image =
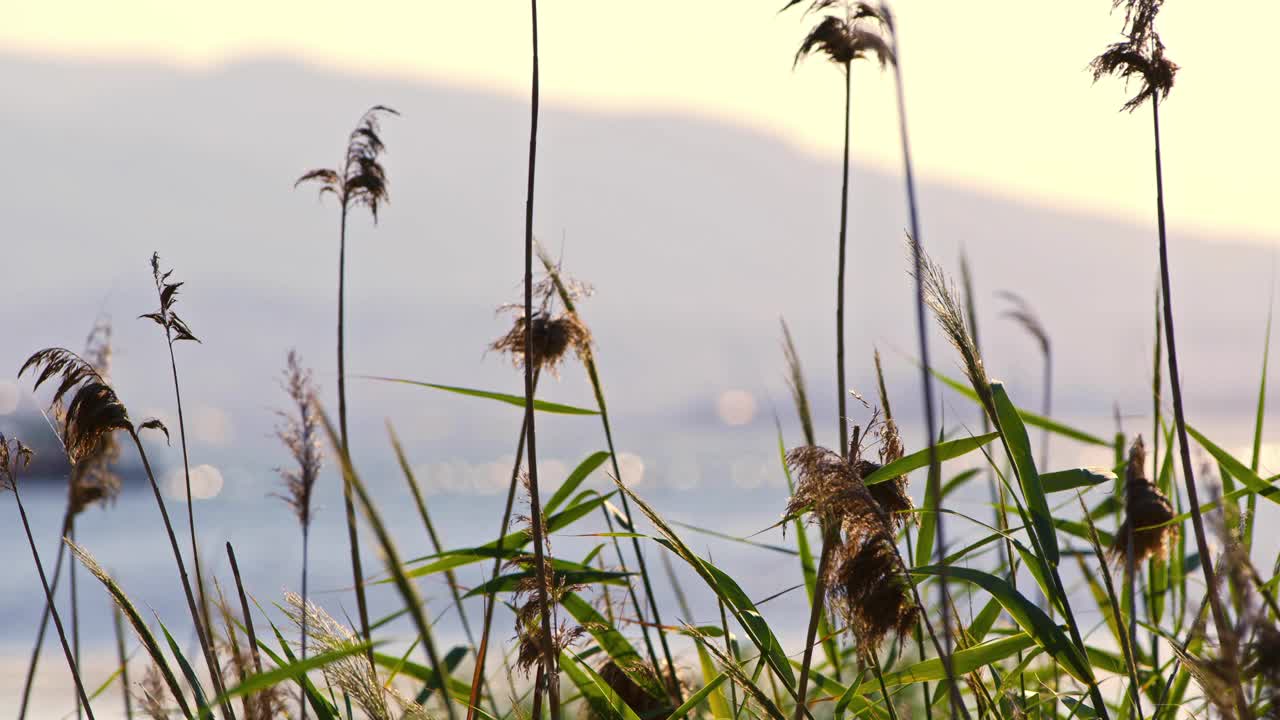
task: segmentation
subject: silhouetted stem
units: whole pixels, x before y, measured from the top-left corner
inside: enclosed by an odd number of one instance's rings
[[[839,437],[841,456],[848,458],[848,444],[847,392],[844,357],[845,353],[844,329],[846,250],[848,206],[851,87],[852,80],[850,63],[845,62],[844,67],[846,76],[844,124],[844,140],[842,163],[841,214],[840,220],[838,257],[836,328]]]
[[[71,616],[71,633],[73,655],[78,668],[81,664],[78,599],[75,564],[73,563],[69,569],[69,581]],[[75,526],[73,521],[69,529],[68,536],[72,543],[76,542]],[[76,716],[78,720],[82,717],[82,706],[78,695],[76,701]]]
[[[263,670],[260,651],[258,645],[247,597],[241,578],[233,547],[229,541],[225,545],[236,586],[249,644],[254,662],[256,673],[261,674]]]
[[[839,524],[835,522],[828,522],[824,533],[811,607],[798,683],[798,697],[795,720],[801,720],[805,717],[807,689],[817,631],[825,601],[827,569],[834,547],[839,542]]]
[[[73,652],[69,644],[65,630],[55,605],[52,590],[48,582],[34,541],[25,507],[21,500],[17,482],[13,482],[12,487],[24,529],[50,612],[75,684],[78,700],[90,720],[94,720],[94,716],[83,684]]]
[[[27,667],[18,716],[18,720],[24,720],[26,715],[37,669],[50,617],[50,604],[46,601],[38,626],[37,635]],[[58,537],[58,545],[51,587],[51,593],[56,594],[61,574],[66,547],[62,540],[68,533],[72,522],[70,499],[68,505]]]
[[[179,572],[180,578],[201,649],[211,676],[215,679],[215,686],[221,687],[220,672],[217,661],[212,651],[207,632],[202,622],[186,568],[166,506],[143,446],[135,429],[129,427],[128,432],[135,444],[154,494]],[[223,701],[223,716],[229,720],[234,716],[228,701]],[[226,694],[219,689],[220,696]]]
[[[1166,344],[1167,348],[1169,379],[1182,467],[1198,552],[1202,560],[1201,567],[1207,583],[1206,591],[1218,638],[1228,656],[1234,658],[1235,646],[1233,630],[1222,606],[1201,513],[1186,429],[1176,348],[1167,242],[1158,105],[1158,95],[1152,95],[1160,269]],[[1239,720],[1249,720],[1251,715],[1240,685],[1236,683],[1233,687]]]
[[[184,413],[174,350],[172,333],[167,316],[164,326],[169,352],[178,418],[178,426],[183,462],[187,513],[193,565],[196,577],[196,588],[199,596],[202,622],[206,628],[211,628],[208,610],[208,602],[205,596],[205,588],[199,556],[198,543],[195,531],[189,459],[185,430]],[[215,673],[213,681],[219,694],[225,694],[221,676]]]
[[[121,692],[123,699],[126,720],[133,720],[132,706],[131,685],[129,681],[128,666],[128,660],[122,616],[118,607],[112,602],[113,623],[119,667]]]
[[[890,32],[894,58],[893,63],[901,145],[902,150],[913,254],[916,302],[916,319],[918,346],[921,362],[921,376],[930,477],[940,477],[940,467],[935,442],[937,433],[927,327],[927,314],[924,286],[923,252],[918,215],[918,209],[910,150],[903,83],[896,32]],[[939,513],[936,519],[936,551],[940,570],[939,585],[942,603],[943,645],[938,651],[952,695],[951,714],[953,719],[958,712],[968,715],[955,677],[951,659],[952,646],[951,607],[946,569],[946,548],[943,515]]]
[[[300,627],[300,660],[305,662],[307,655],[307,637],[308,633],[307,622],[308,613],[306,611],[308,595],[308,586],[307,582],[308,574],[309,546],[309,527],[304,525],[302,529],[302,560],[301,597],[303,610],[300,614],[301,618]],[[300,697],[300,720],[307,720],[307,697],[304,689]]]
[[[343,452],[349,457],[351,453],[348,433],[345,373],[345,244],[348,210],[348,199],[344,196],[341,204],[338,303],[337,338],[338,389],[339,401],[339,426]],[[362,636],[368,645],[366,654],[371,667],[375,667],[372,642],[357,528],[357,521],[350,483],[344,473],[343,494],[345,515],[347,527],[354,587]]]

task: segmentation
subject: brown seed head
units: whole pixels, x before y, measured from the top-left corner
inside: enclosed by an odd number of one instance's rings
[[[379,117],[384,114],[399,115],[397,111],[383,105],[377,105],[366,111],[349,137],[348,144],[341,171],[325,168],[312,170],[304,174],[295,182],[295,186],[313,181],[320,185],[320,194],[330,193],[337,197],[342,206],[347,209],[363,205],[369,209],[376,224],[380,205],[388,201],[387,176],[379,158],[386,149],[380,135]]]
[[[1178,532],[1175,524],[1164,525],[1175,517],[1172,505],[1155,484],[1145,477],[1145,447],[1140,436],[1131,447],[1126,470],[1126,509],[1125,518],[1117,532],[1110,553],[1113,557],[1127,557],[1131,533],[1135,561],[1139,562],[1155,555],[1162,557],[1167,555],[1168,549]]]
[[[491,350],[509,355],[515,366],[522,368],[526,353],[526,334],[531,331],[532,361],[536,369],[547,369],[555,375],[568,350],[572,349],[582,358],[589,354],[592,340],[589,330],[574,313],[565,313],[554,316],[544,311],[534,311],[532,324],[527,324],[522,308],[513,308],[519,312],[509,332],[489,345]]]
[[[866,524],[861,532],[850,535],[835,557],[829,572],[832,605],[853,631],[864,651],[878,648],[886,637],[895,636],[901,642],[910,632],[918,620],[920,611],[914,600],[909,581],[887,524]]]

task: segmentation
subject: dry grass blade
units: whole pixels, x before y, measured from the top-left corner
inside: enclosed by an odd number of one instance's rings
[[[28,358],[19,371],[19,378],[29,370],[39,371],[33,387],[38,388],[47,381],[58,377],[59,383],[50,404],[57,407],[69,394],[71,399],[65,410],[65,426],[64,442],[68,456],[73,464],[96,453],[105,435],[117,430],[131,430],[132,426],[127,410],[102,374],[88,361],[70,350],[54,347],[39,351]]]

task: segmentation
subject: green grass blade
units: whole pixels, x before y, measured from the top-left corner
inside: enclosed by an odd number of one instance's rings
[[[953,653],[951,657],[957,677],[1004,660],[1038,644],[1026,631],[1015,635],[986,642]],[[940,658],[931,658],[911,665],[902,670],[884,674],[883,679],[887,687],[943,680],[948,676]],[[857,692],[867,693],[879,690],[877,680],[863,681]]]
[[[1111,448],[1112,443],[1097,436],[1018,407],[1017,412],[1024,424],[1048,431],[1054,434],[1088,444]],[[978,396],[970,387],[944,375],[933,369],[934,376],[950,388],[975,403],[980,404]]]
[[[716,669],[711,656],[705,647],[705,641],[699,637],[695,637],[695,645],[699,658],[699,662],[704,684],[709,684],[719,673]],[[706,698],[712,718],[729,718],[733,716],[727,699],[722,692],[711,692]]]
[[[575,593],[566,593],[560,604],[593,638],[597,644],[614,663],[621,670],[639,687],[655,698],[665,700],[668,694],[650,673],[637,669],[637,665],[644,662],[643,657],[618,629],[614,624],[610,624],[591,604]]]
[[[430,388],[467,396],[494,400],[521,408],[525,408],[525,400],[524,396],[426,382],[407,379],[376,376],[359,376],[364,379]],[[539,411],[557,414],[580,415],[598,415],[600,411],[596,410],[538,400],[534,400],[534,408]]]
[[[1269,354],[1274,306],[1274,297],[1269,304],[1265,335],[1265,341],[1256,412],[1250,469],[1257,474],[1259,467],[1265,414],[1269,359]],[[1248,507],[1244,535],[1244,542],[1246,550],[1252,549],[1254,522],[1256,511],[1256,497],[1250,496],[1248,500]],[[1274,278],[1271,292],[1274,296]]]
[[[325,698],[305,674],[296,678],[303,687],[313,710],[319,720],[337,720],[338,710],[336,706]],[[280,645],[283,656],[277,654],[259,637],[258,646],[271,660],[277,666],[281,666],[298,661],[277,626],[273,623],[268,623]]]
[[[1101,468],[1076,468],[1067,470],[1045,473],[1040,476],[1041,484],[1045,493],[1052,493],[1089,487],[1106,483],[1113,483],[1117,481],[1117,475],[1110,470]]]
[[[929,466],[929,451],[925,449],[905,456],[880,468],[863,478],[864,484],[871,486]],[[938,443],[935,446],[939,463],[960,457],[981,447],[999,437],[999,433],[989,433],[984,435],[967,437]]]
[[[1089,664],[1059,626],[1054,623],[1045,612],[1023,596],[1004,579],[971,568],[927,566],[909,570],[913,575],[946,575],[948,579],[965,581],[978,586],[993,596],[1021,628],[1062,665],[1063,669],[1081,682],[1091,684],[1093,680]]]
[[[1004,437],[1013,463],[1035,534],[1049,566],[1057,566],[1059,562],[1059,552],[1056,534],[1053,529],[1053,520],[1035,463],[1026,428],[1016,408],[1010,400],[1002,383],[994,382],[990,385],[999,424],[999,428]]]
[[[626,586],[626,578],[635,575],[630,572],[603,571],[593,568],[560,570],[557,566],[554,571],[557,582],[582,585],[603,584],[619,586]],[[522,581],[536,576],[535,570],[525,570],[499,576],[475,587],[464,595],[464,599],[495,593],[514,591]],[[565,564],[576,566],[578,564],[559,560],[553,560],[553,565]]]
[[[1186,431],[1218,462],[1220,466],[1253,492],[1259,494],[1275,503],[1280,504],[1280,489],[1265,480],[1226,451],[1212,442],[1193,427],[1187,426]]]
[[[305,660],[287,663],[259,674],[250,675],[242,682],[236,686],[227,690],[225,694],[216,699],[212,704],[217,705],[234,698],[263,690],[286,681],[295,681],[310,671],[350,656],[360,654],[371,646],[367,643],[352,643],[347,647],[329,651],[309,657]]]
[[[939,517],[938,510],[941,499],[940,462],[929,469],[927,480],[923,508],[920,517],[920,525],[917,538],[916,553],[914,564],[919,565],[927,565],[934,554],[934,547]]]
[[[593,716],[602,720],[639,720],[637,714],[607,683],[603,678],[577,656],[566,651],[560,651],[560,668],[566,674],[579,690],[593,712]]]
[[[703,687],[688,697],[682,705],[677,708],[668,716],[666,720],[681,720],[700,705],[710,694],[716,691],[729,677],[727,672],[721,672],[711,680],[705,683]]]
[[[169,647],[177,662],[189,686],[192,690],[197,707],[197,712],[202,718],[213,718],[212,708],[208,703],[202,686],[196,673],[163,622],[159,622],[163,634]]]
[[[575,468],[547,502],[543,505],[543,513],[548,516],[553,515],[558,507],[567,500],[586,479],[589,475],[602,465],[609,457],[609,453],[605,451],[597,451],[585,459]]]

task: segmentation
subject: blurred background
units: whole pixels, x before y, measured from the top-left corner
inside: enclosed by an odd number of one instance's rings
[[[276,471],[290,459],[274,437],[285,353],[296,348],[334,406],[338,207],[292,182],[304,171],[337,163],[359,114],[375,103],[401,111],[383,124],[391,200],[375,226],[358,213],[347,236],[348,371],[521,393],[520,373],[486,346],[510,327],[494,309],[520,298],[528,118],[529,9],[518,3],[219,3],[216,8],[136,0],[107,3],[58,1],[7,5],[0,28],[0,130],[9,171],[0,175],[3,287],[0,305],[0,432],[33,444],[48,463],[24,485],[45,563],[52,563],[66,490],[53,437],[19,365],[33,350],[61,344],[76,350],[99,317],[114,322],[114,383],[134,417],[159,416],[177,428],[162,332],[137,316],[155,310],[151,252],[184,283],[179,311],[203,343],[178,346],[206,573],[228,579],[223,542],[235,543],[250,591],[267,607],[296,586],[300,540]],[[629,4],[558,0],[540,8],[543,97],[535,233],[569,273],[596,288],[580,309],[593,331],[626,479],[670,518],[738,536],[775,523],[786,496],[775,421],[789,447],[802,441],[783,378],[779,318],[789,322],[807,374],[820,441],[835,445],[833,304],[843,99],[841,72],[818,59],[791,66],[807,24],[771,3],[715,0]],[[1107,0],[1055,5],[996,0],[981,5],[903,1],[897,11],[926,250],[953,273],[969,258],[988,368],[1023,406],[1040,407],[1040,348],[1007,313],[1012,291],[1032,306],[1053,340],[1053,415],[1103,436],[1149,429],[1156,276],[1149,115],[1118,112],[1128,95],[1118,81],[1093,86],[1086,64],[1120,29]],[[1280,7],[1247,2],[1228,18],[1172,2],[1160,19],[1169,55],[1184,68],[1161,116],[1176,310],[1189,421],[1233,450],[1249,444],[1274,282],[1276,101],[1238,68],[1264,66]],[[410,557],[430,552],[386,436],[393,422],[450,548],[493,540],[521,421],[518,408],[416,387],[350,380],[353,457]],[[870,63],[854,70],[848,340],[851,387],[874,398],[873,349],[879,347],[910,451],[922,446],[912,298],[903,243],[906,219],[891,80]],[[154,505],[130,448],[124,448],[125,492],[116,504],[82,516],[77,536],[136,599],[178,630],[186,611]],[[15,704],[43,601],[11,500],[0,500],[6,580],[0,587],[0,708]],[[312,590],[337,617],[352,609],[339,477],[327,466],[312,543]],[[545,482],[552,486],[605,441],[594,417],[541,416],[538,434]],[[794,558],[694,535],[757,598],[801,582]],[[82,646],[90,676],[102,682],[115,667],[108,598],[81,573]],[[72,710],[68,677],[51,634],[36,687],[36,717],[61,718]],[[592,406],[591,388],[572,362],[539,389],[543,399]],[[182,517],[180,450],[151,438],[175,517]],[[942,396],[948,434],[965,434],[979,419],[966,399]],[[1110,464],[1110,455],[1054,441],[1051,465]],[[799,626],[805,603],[794,593],[769,609]],[[438,578],[422,585],[433,613],[444,616],[449,600]],[[934,365],[958,376],[954,355],[934,334]],[[595,543],[565,536],[554,549],[578,557]],[[957,509],[986,516],[985,495],[957,498]],[[1280,449],[1264,445],[1263,476],[1280,472]],[[441,619],[444,642],[460,638],[450,614]],[[499,618],[494,637],[507,639],[510,620]],[[777,529],[756,540],[784,543]],[[479,583],[479,565],[459,579]],[[716,611],[693,595],[695,612]]]

